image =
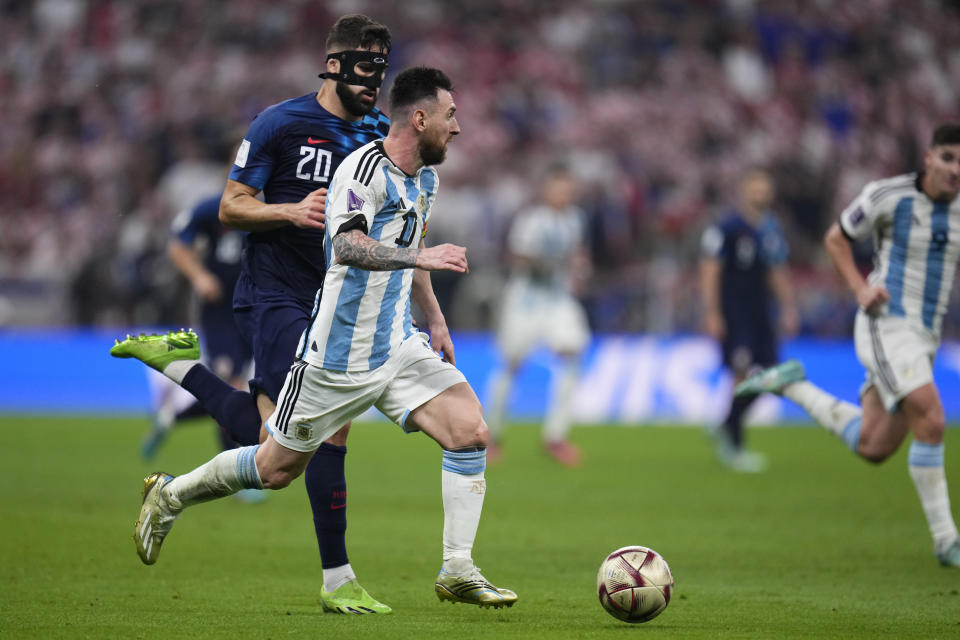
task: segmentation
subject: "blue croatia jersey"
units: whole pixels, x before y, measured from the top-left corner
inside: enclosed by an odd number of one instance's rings
[[[314,190],[329,187],[330,179],[344,158],[360,146],[385,136],[389,128],[389,119],[378,109],[356,122],[343,120],[321,107],[315,92],[270,106],[255,118],[239,149],[229,178],[262,191],[267,204],[298,202]],[[324,232],[287,225],[273,230],[249,233],[245,243],[242,268],[256,288],[296,298],[310,307],[325,275]],[[234,306],[252,304],[251,293],[246,287],[237,287]]]
[[[205,245],[203,264],[220,282],[225,295],[225,304],[230,306],[230,297],[240,272],[240,258],[245,232],[228,228],[219,221],[219,207],[221,196],[217,195],[200,201],[193,209],[185,210],[176,216],[171,229],[171,234],[185,244],[191,246],[201,240]]]
[[[766,214],[757,226],[752,225],[737,212],[731,212],[728,216],[705,231],[702,242],[704,255],[721,261],[721,308],[729,332],[748,331],[772,332],[771,305],[772,299],[769,284],[769,275],[771,268],[783,265],[787,258],[787,246],[779,227],[772,216]]]

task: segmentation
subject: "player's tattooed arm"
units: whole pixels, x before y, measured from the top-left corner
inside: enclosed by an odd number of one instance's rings
[[[394,248],[385,246],[357,229],[336,234],[332,241],[338,263],[373,271],[396,270],[416,267],[417,259],[420,249],[414,247]]]

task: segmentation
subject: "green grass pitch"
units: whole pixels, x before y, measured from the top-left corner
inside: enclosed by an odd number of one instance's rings
[[[478,564],[494,583],[515,589],[521,598],[515,608],[496,611],[439,602],[432,591],[441,551],[440,452],[432,441],[381,423],[354,426],[348,461],[350,555],[364,586],[395,609],[392,616],[351,617],[323,613],[319,607],[320,567],[302,481],[254,506],[230,499],[191,508],[177,521],[156,566],[141,565],[131,538],[140,500],[141,478],[153,469],[183,473],[215,454],[213,424],[202,420],[178,429],[152,464],[139,460],[138,445],[148,421],[133,417],[93,418],[4,416],[0,420],[0,638],[546,638],[960,638],[960,569],[942,569],[933,558],[928,532],[906,468],[905,450],[879,468],[854,459],[837,440],[815,428],[756,429],[749,434],[753,446],[769,455],[771,470],[759,476],[734,475],[717,466],[701,429],[578,427],[573,434],[587,458],[576,471],[559,467],[540,453],[537,429],[522,425],[511,429],[502,462],[487,471],[488,495],[474,555]],[[628,544],[648,545],[664,555],[676,576],[674,599],[662,615],[643,626],[621,623],[602,611],[595,593],[595,574],[606,553]],[[955,512],[960,496],[960,431],[948,430],[947,458]]]

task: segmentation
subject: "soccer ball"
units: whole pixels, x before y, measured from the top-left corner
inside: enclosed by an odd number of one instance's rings
[[[654,550],[641,546],[627,546],[610,553],[601,565],[597,577],[597,589],[600,602],[604,609],[613,616],[625,622],[638,623],[649,621],[661,613],[669,603],[674,580],[666,561]]]

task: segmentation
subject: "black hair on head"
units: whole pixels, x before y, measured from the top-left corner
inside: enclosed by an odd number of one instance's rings
[[[395,78],[390,93],[390,110],[392,114],[412,105],[425,98],[436,98],[437,90],[453,91],[452,83],[445,73],[437,69],[420,66],[406,69]]]
[[[388,53],[391,48],[391,35],[389,29],[384,25],[363,14],[355,13],[341,16],[331,28],[326,41],[326,48],[328,52],[335,49],[352,50],[363,48],[371,49],[378,48]]]
[[[932,135],[930,147],[942,145],[953,144],[960,144],[960,123],[950,122],[938,125]]]

